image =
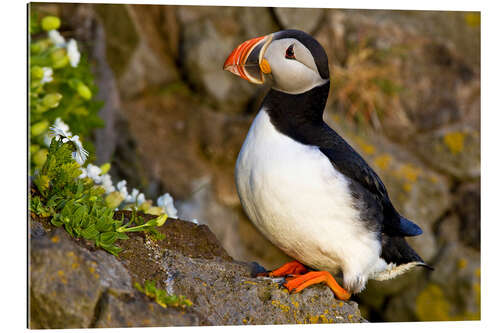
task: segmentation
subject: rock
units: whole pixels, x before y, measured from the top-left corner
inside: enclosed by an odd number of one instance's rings
[[[314,34],[325,14],[325,9],[319,8],[292,8],[276,7],[272,8],[279,22],[284,29],[295,29],[304,31],[310,34]]]
[[[190,6],[179,7],[179,15],[182,26],[182,38],[184,42],[181,56],[184,62],[184,68],[190,83],[220,109],[229,112],[235,113],[245,108],[251,98],[259,94],[257,87],[226,72],[221,70],[223,64],[233,49],[243,42],[251,38],[264,35],[278,30],[277,25],[273,22],[270,10],[256,7],[206,7],[202,8]]]
[[[72,241],[64,230],[60,229],[43,237],[31,239],[30,274],[30,328],[68,328],[89,327],[93,319],[96,307],[104,288],[101,284],[99,277],[98,264],[94,257],[82,250]],[[117,262],[112,262],[111,264],[120,264]]]
[[[480,204],[480,182],[477,181],[473,183],[465,183],[461,185],[457,191],[457,199],[455,204],[455,208],[460,219],[460,241],[464,244],[480,251],[481,245],[480,240],[481,236],[480,213],[481,213]]]
[[[119,245],[123,250],[117,257],[94,247],[81,240],[72,240],[63,228],[53,228],[45,220],[32,216],[31,226],[30,269],[30,328],[64,328],[218,325],[311,323],[364,322],[355,302],[337,301],[327,286],[319,285],[292,296],[274,280],[250,277],[255,265],[233,260],[221,246],[207,227],[184,221],[169,219],[159,230],[167,236],[164,240],[158,241],[143,233],[132,234],[130,239],[120,241]],[[170,294],[184,295],[194,303],[187,309],[163,308],[133,287],[134,281],[142,284],[147,280],[154,280]],[[130,211],[118,213],[130,218]]]
[[[153,303],[144,295],[136,293],[133,297],[117,295],[111,291],[102,296],[101,302],[99,305],[99,317],[93,326],[97,328],[120,327],[155,327],[178,326],[197,326],[201,324],[200,319],[196,314],[190,313],[185,313],[170,309],[165,309],[157,304]]]
[[[358,118],[369,118],[373,125],[394,141],[400,143],[410,143],[426,132],[433,132],[451,124],[466,124],[479,131],[479,51],[480,30],[468,24],[467,19],[472,13],[448,13],[405,11],[328,10],[324,24],[320,26],[317,36],[328,54],[334,86],[333,91],[337,110]]]
[[[104,251],[91,251],[81,244],[74,241],[61,227],[52,231],[32,235],[30,257],[30,328],[78,328],[101,327],[197,325],[200,321],[199,316],[169,308],[165,309],[153,302],[133,288],[130,274],[122,263],[115,257]],[[32,220],[32,230],[40,228],[40,223]]]
[[[113,5],[104,4],[94,6],[106,32],[107,54],[109,63],[115,72],[122,97],[129,98],[134,96],[152,86],[171,83],[179,79],[179,75],[175,63],[176,54],[168,53],[171,48],[158,25],[161,20],[161,10],[166,6]]]
[[[388,284],[369,282],[366,292],[361,293],[362,304],[369,304],[371,309],[377,309],[382,321],[439,321],[462,320],[480,320],[480,252],[470,247],[463,246],[460,240],[461,229],[460,220],[456,214],[452,214],[437,222],[436,229],[438,253],[429,263],[434,267],[434,271],[414,271],[409,274],[405,274],[405,279],[409,279],[413,282],[404,284],[404,289],[400,288],[402,279],[398,278]],[[398,292],[391,297],[387,297],[390,293],[387,288]]]
[[[453,176],[461,180],[467,180],[476,178],[480,176],[480,132],[469,127],[460,125],[445,127],[439,130],[428,133],[418,135],[415,139],[412,145],[421,157],[435,169]]]

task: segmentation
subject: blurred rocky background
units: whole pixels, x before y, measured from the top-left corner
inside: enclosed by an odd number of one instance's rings
[[[436,268],[433,272],[417,270],[391,281],[369,283],[366,290],[355,298],[365,318],[371,321],[468,320],[480,317],[480,13],[453,12],[174,6],[65,4],[35,4],[31,7],[41,12],[62,17],[62,35],[76,38],[91,60],[104,106],[100,113],[107,125],[95,132],[95,143],[99,164],[111,160],[114,179],[125,179],[152,198],[169,191],[174,197],[180,218],[193,219],[208,225],[230,255],[238,260],[257,261],[270,270],[288,259],[256,230],[242,211],[233,181],[235,160],[250,124],[268,87],[252,85],[222,70],[222,64],[232,49],[244,40],[286,28],[302,29],[316,37],[328,52],[333,83],[325,117],[328,123],[356,147],[383,179],[398,210],[423,228],[425,234],[408,240],[427,262]]]

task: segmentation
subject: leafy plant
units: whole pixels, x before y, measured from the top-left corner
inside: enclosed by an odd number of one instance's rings
[[[88,140],[93,129],[103,124],[97,114],[101,104],[93,99],[97,91],[89,66],[84,56],[79,53],[77,42],[73,39],[66,40],[58,30],[61,24],[60,19],[54,16],[46,16],[40,19],[36,12],[30,12],[30,88],[29,92],[30,122],[30,173],[36,189],[31,191],[29,209],[35,214],[41,217],[52,217],[50,223],[57,227],[64,227],[72,237],[86,239],[116,256],[122,249],[115,242],[128,238],[127,232],[146,232],[156,239],[162,239],[166,237],[155,228],[166,221],[168,211],[176,213],[172,198],[167,194],[159,198],[158,206],[154,206],[151,200],[146,200],[145,195],[134,188],[130,194],[127,189],[125,180],[120,181],[115,187],[108,172],[110,168],[109,162],[100,167],[89,163],[82,167],[90,154],[84,149],[79,137]],[[119,208],[133,210],[132,218],[126,222],[114,218],[114,210]],[[139,210],[160,216],[147,221],[137,214]],[[89,139],[84,146],[92,152],[93,148]],[[49,127],[51,123],[50,134],[56,137],[51,140],[49,134]],[[78,135],[72,135],[70,128]]]
[[[122,249],[114,243],[119,240],[128,238],[126,233],[142,231],[150,232],[159,237],[155,227],[163,225],[167,217],[166,213],[146,222],[142,218],[138,219],[135,210],[132,218],[124,225],[123,218],[119,220],[114,219],[114,210],[107,206],[104,195],[105,189],[101,186],[97,185],[89,178],[80,178],[81,171],[80,166],[73,158],[74,150],[79,148],[72,141],[62,137],[54,137],[51,142],[46,160],[42,168],[36,172],[33,181],[41,195],[32,197],[30,203],[30,208],[34,213],[46,216],[52,216],[51,224],[57,227],[63,226],[72,237],[86,239],[94,242],[98,246],[115,255],[119,253]]]
[[[29,57],[30,71],[29,107],[30,131],[30,169],[31,175],[35,167],[40,167],[46,161],[48,141],[47,134],[50,124],[59,119],[65,122],[77,133],[89,142],[85,145],[92,153],[94,149],[90,141],[90,136],[95,128],[103,126],[103,122],[97,114],[102,104],[94,99],[97,91],[91,71],[85,55],[80,55],[76,41],[72,39],[66,41],[57,30],[61,24],[59,18],[52,16],[46,16],[40,20],[36,12],[30,12],[30,53]]]
[[[156,303],[165,308],[170,306],[171,307],[179,307],[184,308],[192,306],[192,302],[184,296],[170,295],[164,290],[156,288],[156,282],[152,281],[145,281],[144,286],[142,286],[137,282],[134,283],[134,287],[147,296],[153,299]]]

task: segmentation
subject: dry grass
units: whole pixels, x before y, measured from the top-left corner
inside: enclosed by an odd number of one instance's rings
[[[339,110],[344,111],[349,118],[357,120],[368,120],[377,130],[381,127],[379,117],[382,114],[399,108],[399,93],[401,89],[401,80],[398,74],[398,67],[393,54],[389,51],[382,52],[368,46],[366,40],[362,40],[358,45],[349,52],[344,65],[335,65],[333,71],[334,97],[339,106]]]

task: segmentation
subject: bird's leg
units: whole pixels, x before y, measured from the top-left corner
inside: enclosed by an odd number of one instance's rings
[[[339,285],[330,273],[326,271],[312,271],[305,274],[291,279],[287,279],[287,282],[283,284],[291,293],[298,292],[311,285],[320,283],[325,282],[330,288],[334,293],[336,298],[342,300],[347,300],[350,298],[351,294]]]
[[[292,275],[294,276],[306,273],[309,271],[304,265],[299,262],[295,260],[296,261],[289,262],[285,264],[277,269],[266,273],[260,273],[256,275],[258,276],[281,277],[284,277]]]

